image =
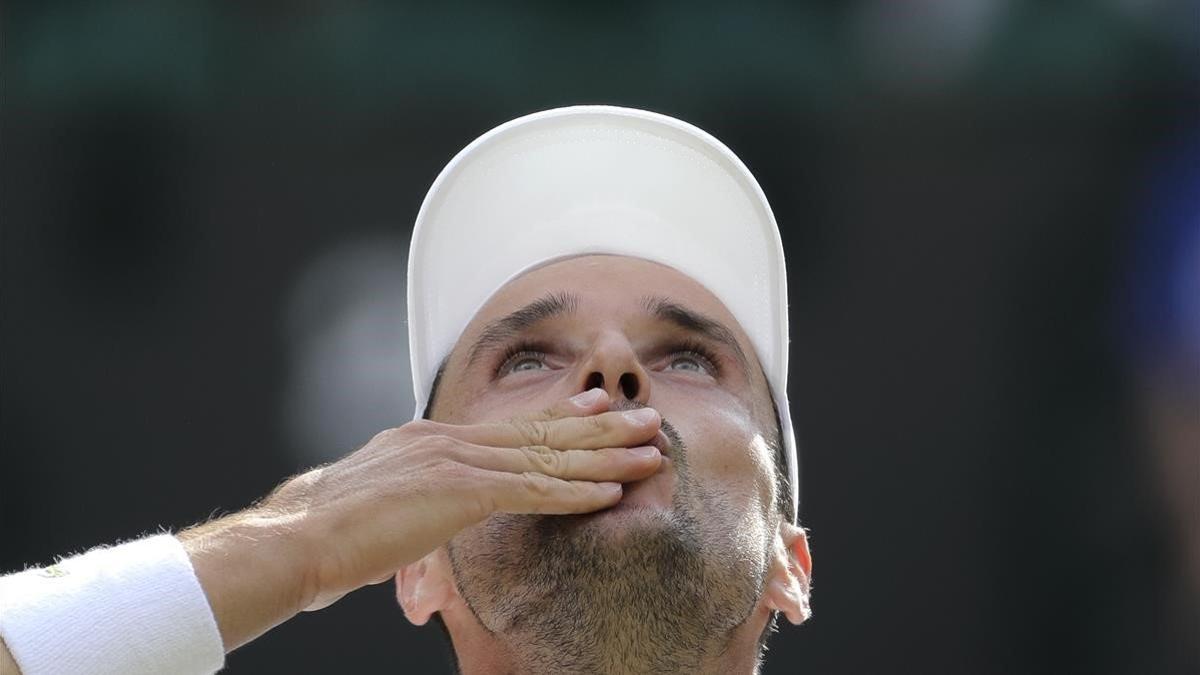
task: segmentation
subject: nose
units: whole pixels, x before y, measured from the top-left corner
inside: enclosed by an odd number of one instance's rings
[[[650,381],[629,340],[619,333],[607,332],[598,336],[580,371],[579,392],[598,387],[606,390],[611,400],[625,399],[647,405],[650,393]]]

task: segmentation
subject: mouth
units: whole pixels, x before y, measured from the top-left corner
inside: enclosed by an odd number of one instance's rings
[[[658,449],[662,456],[661,465],[655,473],[643,479],[625,484],[624,494],[620,502],[610,509],[620,512],[629,509],[648,509],[661,511],[670,507],[675,487],[673,459],[675,449],[668,435],[661,428],[648,443]]]
[[[661,428],[656,434],[649,444],[659,449],[659,450],[663,457],[671,457],[672,453],[671,442],[663,432]]]

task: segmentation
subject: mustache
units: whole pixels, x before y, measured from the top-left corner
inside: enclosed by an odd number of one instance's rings
[[[661,431],[668,441],[670,455],[681,459],[686,450],[686,446],[676,427],[660,411]],[[625,399],[613,401],[610,405],[609,411],[626,411],[650,407],[642,403]]]

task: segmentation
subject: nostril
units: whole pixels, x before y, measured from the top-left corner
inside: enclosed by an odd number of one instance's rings
[[[604,379],[602,374],[598,372],[593,372],[588,378],[585,384],[585,391],[594,388],[603,388],[604,384]]]
[[[619,385],[626,399],[632,400],[636,398],[639,390],[638,380],[636,376],[631,373],[625,373],[619,380]]]

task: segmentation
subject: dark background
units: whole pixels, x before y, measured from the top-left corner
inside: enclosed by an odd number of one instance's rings
[[[357,447],[376,431],[411,419],[403,298],[407,236],[425,190],[455,151],[492,126],[534,110],[575,103],[629,104],[680,117],[711,132],[738,153],[760,180],[781,225],[790,273],[792,340],[791,398],[802,452],[802,520],[810,528],[815,564],[814,620],[773,638],[766,673],[1197,673],[1197,573],[1186,553],[1198,503],[1200,436],[1183,435],[1182,499],[1165,485],[1153,418],[1155,372],[1174,373],[1175,409],[1185,426],[1199,417],[1200,360],[1172,356],[1188,338],[1145,311],[1165,280],[1200,275],[1200,257],[1167,256],[1190,230],[1166,227],[1155,207],[1199,187],[1178,178],[1197,162],[1200,20],[1195,3],[974,0],[757,4],[679,2],[531,3],[212,2],[4,3],[2,22],[2,391],[0,395],[0,570],[245,507],[286,476]],[[385,584],[288,623],[228,657],[228,672],[447,672],[437,629],[409,627]]]

